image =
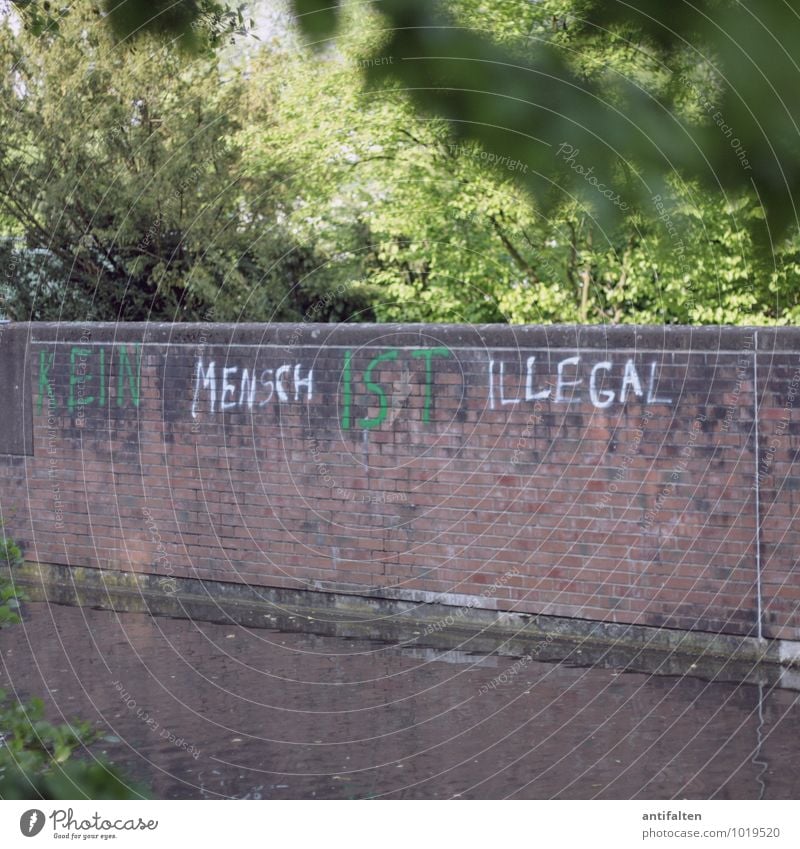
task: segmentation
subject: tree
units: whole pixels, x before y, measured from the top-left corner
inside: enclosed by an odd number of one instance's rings
[[[286,173],[262,170],[256,183],[249,174],[246,154],[236,136],[247,118],[246,86],[241,70],[210,52],[188,59],[158,38],[144,36],[131,45],[118,46],[90,2],[76,3],[59,20],[58,29],[19,28],[11,15],[0,24],[0,50],[6,70],[0,83],[0,210],[24,236],[24,244],[5,242],[6,266],[16,269],[12,280],[6,279],[7,309],[14,318],[194,320],[212,315],[217,319],[285,320],[299,317],[311,296],[304,288],[306,275],[325,262],[307,246],[295,244],[281,224]]]
[[[290,190],[295,199],[289,221],[304,241],[315,239],[333,259],[324,274],[364,283],[372,294],[375,313],[381,320],[554,322],[558,321],[724,323],[792,321],[798,314],[795,242],[779,243],[771,254],[760,247],[752,229],[763,221],[757,198],[745,192],[729,197],[673,175],[642,211],[619,181],[609,192],[620,213],[608,228],[592,200],[602,187],[581,155],[562,154],[590,194],[585,198],[564,192],[546,207],[519,185],[530,169],[527,163],[491,153],[476,143],[458,141],[447,121],[419,116],[400,83],[375,88],[364,78],[376,61],[392,68],[393,57],[385,53],[382,19],[358,5],[343,6],[339,39],[323,51],[304,50],[296,40],[261,51],[251,70],[255,91],[270,100],[274,122],[255,121],[248,127],[246,144],[256,162],[291,173]],[[646,52],[615,43],[600,42],[576,61],[576,73],[599,76],[622,72],[655,90],[666,91],[671,77]],[[521,12],[528,5],[510,1],[492,5],[491,31],[507,51],[525,51],[532,24]],[[446,6],[455,21],[469,28],[486,27],[485,4],[453,0]],[[702,89],[686,93],[681,109],[690,116],[703,112]],[[541,17],[541,27],[551,27],[550,17]],[[681,73],[690,72],[688,56]],[[571,38],[569,29],[558,37]]]
[[[441,0],[436,15],[447,15],[448,28],[417,3],[333,4],[322,18],[311,0],[303,5],[305,25],[322,19],[315,44],[304,45],[302,31],[245,51],[238,39],[236,60],[218,46],[242,18],[209,1],[202,3],[194,58],[153,35],[132,35],[111,15],[118,46],[101,18],[93,29],[129,76],[137,55],[164,55],[169,71],[154,93],[146,88],[154,71],[140,68],[124,104],[143,90],[156,105],[163,125],[155,137],[159,164],[138,191],[138,174],[128,175],[129,192],[113,201],[120,220],[140,222],[115,241],[141,264],[122,268],[132,289],[145,293],[122,312],[117,301],[96,314],[146,318],[152,300],[161,317],[215,317],[431,321],[760,323],[791,322],[800,317],[797,232],[766,242],[763,196],[748,181],[755,168],[716,117],[726,97],[726,79],[715,62],[698,62],[699,44],[711,59],[709,28],[698,27],[695,40],[667,39],[632,17],[606,21],[595,2]],[[206,160],[193,185],[192,208],[158,250],[158,264],[139,254],[172,189]],[[745,185],[722,169],[719,185],[710,188],[682,153],[671,168],[671,147],[708,137],[711,165],[721,138]],[[33,262],[28,280],[45,264],[64,261],[18,214],[15,225],[37,252],[15,256],[15,269]],[[66,294],[85,300],[85,287],[36,287],[37,312],[25,304],[17,314],[57,318]],[[135,134],[137,155],[155,143],[135,114],[99,122]],[[670,105],[658,170],[644,132]],[[46,36],[57,27],[61,40],[75,39],[75,27],[65,19],[30,27]],[[47,185],[53,145],[46,141],[32,186]],[[185,92],[161,103],[157,97],[188,74]],[[164,22],[162,7],[155,3],[138,23]],[[213,208],[233,224],[216,230],[208,224]],[[93,103],[85,92],[71,103],[77,116]],[[119,290],[120,273],[108,271],[103,291]],[[630,113],[632,98],[642,96],[649,104],[643,113]],[[197,125],[226,131],[194,139]],[[78,227],[61,243],[68,258]],[[63,180],[65,194],[84,171]],[[326,38],[331,21],[339,27],[336,40]],[[175,134],[168,148],[158,147],[167,132]],[[725,21],[731,3],[716,4]],[[51,83],[59,84],[59,68],[51,68]],[[225,96],[213,84],[227,78]],[[76,305],[61,315],[87,313]],[[51,220],[58,220],[59,206],[53,201]],[[84,163],[101,161],[89,150]],[[112,163],[124,175],[127,163]]]
[[[467,0],[481,28],[454,26],[447,3],[424,0],[383,0],[379,5],[389,35],[367,69],[372,82],[398,78],[421,108],[448,119],[455,136],[479,142],[490,153],[527,162],[531,167],[525,183],[543,199],[550,179],[572,190],[582,183],[553,158],[553,148],[567,142],[593,164],[597,175],[607,183],[620,169],[630,175],[628,190],[645,209],[653,195],[661,193],[663,174],[674,172],[735,194],[754,188],[764,207],[773,237],[798,224],[793,194],[798,178],[795,152],[800,121],[794,96],[800,26],[797,0],[766,4],[753,0],[704,0],[607,2],[603,0],[503,0],[490,4]],[[118,13],[109,17],[120,38],[151,28],[184,35],[189,20],[201,18],[204,4],[194,0],[148,3],[143,0],[108,0],[107,7],[137,10],[135,15]],[[600,43],[646,57],[667,81],[666,89],[642,87],[640,76],[628,77],[623,68],[613,67],[605,74],[586,74],[579,57],[585,52],[591,61]],[[333,0],[293,0],[296,15],[308,38],[318,45],[326,43],[344,16]],[[695,85],[705,89],[710,108],[700,121],[688,120],[676,108]],[[521,25],[527,28],[525,48],[513,49],[505,41],[518,37]],[[598,202],[600,216],[619,218],[613,204]],[[378,61],[381,55],[394,57],[391,67]]]

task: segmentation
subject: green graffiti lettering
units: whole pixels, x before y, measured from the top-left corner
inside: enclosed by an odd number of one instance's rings
[[[131,398],[135,407],[139,407],[140,395],[141,367],[141,346],[137,343],[135,346],[137,354],[137,366],[135,375],[132,367],[127,349],[124,347],[119,347],[119,371],[117,379],[117,406],[123,406],[124,400],[124,387],[126,375]]]
[[[352,351],[346,350],[344,356],[344,363],[342,376],[343,384],[343,407],[341,421],[341,427],[345,430],[349,429],[351,425],[352,383]]]
[[[75,386],[79,385],[83,386],[93,375],[86,375],[86,358],[91,355],[91,350],[86,348],[78,347],[72,347],[70,351],[70,367],[69,382],[68,407],[69,413],[73,412],[76,405],[75,392]],[[84,406],[92,403],[94,396],[82,396],[77,402],[79,406]],[[81,370],[76,372],[75,364],[76,358],[80,358],[78,365]]]
[[[423,412],[423,422],[428,423],[430,420],[430,412],[432,401],[432,381],[433,375],[432,360],[434,356],[446,357],[450,356],[449,349],[442,347],[429,348],[412,351],[412,357],[417,358],[424,357],[426,369],[425,394]]]
[[[41,414],[45,392],[49,397],[53,392],[49,377],[49,369],[53,366],[54,358],[54,354],[48,354],[44,351],[40,351],[39,366],[38,397],[37,412]]]
[[[100,365],[99,396],[99,405],[102,406],[105,404],[105,396],[106,392],[105,381],[105,349],[101,347],[99,351]]]
[[[379,397],[380,412],[374,417],[359,419],[357,423],[362,428],[370,429],[378,426],[385,420],[387,413],[387,401],[385,393],[382,388],[371,380],[372,371],[379,363],[396,360],[398,355],[398,350],[390,350],[373,358],[368,365],[364,374],[364,381],[368,390]]]

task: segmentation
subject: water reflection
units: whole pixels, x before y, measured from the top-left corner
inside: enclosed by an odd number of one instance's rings
[[[79,716],[97,721],[121,742],[103,745],[110,758],[147,783],[158,798],[448,798],[797,798],[795,762],[800,736],[799,693],[770,685],[712,681],[683,676],[660,676],[601,668],[419,647],[403,648],[380,642],[110,612],[35,603],[27,605],[25,624],[2,631],[2,686],[26,696],[46,694],[50,716],[65,720]]]

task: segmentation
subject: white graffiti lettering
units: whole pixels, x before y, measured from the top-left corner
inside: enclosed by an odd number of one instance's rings
[[[641,367],[631,358],[620,364],[605,360],[591,364],[584,362],[581,356],[575,355],[560,360],[556,365],[555,391],[551,401],[558,404],[574,404],[584,400],[582,393],[585,380],[588,375],[588,400],[596,409],[606,409],[616,403],[624,405],[631,396],[648,405],[671,405],[672,399],[657,394],[659,365],[656,361],[651,362],[645,382],[640,374]],[[519,393],[514,391],[515,380],[503,360],[490,359],[488,365],[488,401],[490,409],[495,409],[497,401],[501,407],[520,403],[521,386],[524,382],[524,401],[551,400],[551,382],[542,387],[536,383],[536,356],[528,356],[526,360],[524,377],[518,377]]]
[[[257,378],[255,369],[227,365],[218,370],[214,361],[205,364],[202,357],[198,357],[195,364],[194,391],[191,412],[192,418],[196,419],[201,408],[212,413],[236,410],[252,410],[256,407],[263,408],[275,397],[280,404],[312,400],[313,392],[313,369],[307,369],[301,364],[283,364],[274,369],[263,369]]]

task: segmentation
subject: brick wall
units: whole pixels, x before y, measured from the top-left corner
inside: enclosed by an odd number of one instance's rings
[[[7,326],[17,354],[5,356],[4,373],[24,376],[11,384],[0,418],[17,435],[0,458],[0,505],[4,522],[32,560],[161,574],[165,593],[177,576],[428,601],[732,634],[756,634],[760,609],[764,636],[800,639],[796,512],[800,504],[800,478],[793,465],[800,438],[800,334],[793,329],[363,325],[31,325]]]

